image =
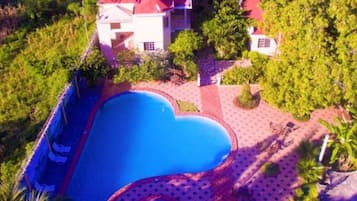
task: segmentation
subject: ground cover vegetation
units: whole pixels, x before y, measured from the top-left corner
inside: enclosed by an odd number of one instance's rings
[[[357,16],[355,15],[356,1],[350,0],[311,0],[313,1],[299,0],[295,1],[285,0],[278,1],[272,0],[265,0],[260,4],[264,11],[264,22],[262,26],[265,32],[273,37],[278,38],[281,36],[281,41],[279,45],[279,54],[272,58],[267,64],[264,78],[261,83],[262,90],[262,97],[271,104],[280,108],[286,111],[292,112],[296,117],[303,117],[308,115],[314,110],[318,108],[323,108],[334,105],[357,104]]]
[[[199,112],[199,110],[195,104],[191,102],[179,100],[176,100],[178,106],[180,111],[183,112]]]
[[[91,32],[94,28],[94,13],[89,9],[84,9],[81,15],[77,16],[71,11],[67,11],[67,7],[70,2],[78,2],[80,1],[30,0],[14,2],[21,3],[24,9],[22,19],[14,30],[4,39],[0,49],[0,58],[1,62],[0,71],[0,142],[0,161],[1,165],[0,182],[1,182],[0,191],[6,190],[5,183],[11,183],[27,151],[31,150],[33,141],[52,108],[57,103],[57,98],[70,78],[72,73],[84,65],[79,65],[80,57],[87,44],[86,32]],[[87,7],[96,6],[89,1],[85,1]]]

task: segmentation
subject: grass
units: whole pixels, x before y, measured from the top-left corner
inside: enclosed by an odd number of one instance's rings
[[[199,112],[199,110],[194,103],[188,102],[189,101],[176,100],[177,103],[180,111],[183,112]]]

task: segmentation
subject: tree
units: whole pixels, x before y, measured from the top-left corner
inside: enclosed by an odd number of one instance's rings
[[[81,12],[81,7],[80,3],[76,2],[74,2],[70,3],[67,7],[67,10],[71,12],[77,16],[79,16]]]
[[[185,73],[186,77],[190,78],[194,77],[197,72],[198,67],[196,63],[194,61],[194,52],[202,48],[203,42],[202,37],[193,31],[191,30],[185,30],[180,32],[174,42],[169,46],[169,50],[174,56],[174,61],[173,59],[174,64],[178,66],[182,66]]]
[[[277,36],[280,32],[283,38],[279,48],[280,53],[270,60],[266,67],[265,77],[261,83],[262,90],[262,97],[272,104],[286,111],[290,111],[297,116],[305,116],[310,114],[314,109],[327,107],[328,106],[348,103],[353,104],[357,102],[357,25],[356,23],[357,17],[354,13],[355,1],[330,0],[314,0],[310,1],[300,0],[295,1],[285,0],[277,1],[267,0],[262,2],[261,6],[264,10],[264,18],[263,29],[272,36]]]
[[[217,5],[214,7],[218,10],[215,13],[213,18],[203,23],[202,28],[203,35],[207,37],[208,44],[212,44],[214,47],[218,58],[227,59],[233,59],[241,54],[242,51],[246,49],[246,45],[249,38],[247,30],[249,24],[247,19],[244,15],[244,11],[240,8],[238,2],[234,0],[223,0],[225,1],[216,2]]]

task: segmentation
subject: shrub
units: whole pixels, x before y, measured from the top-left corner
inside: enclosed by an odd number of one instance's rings
[[[321,179],[323,175],[325,170],[324,167],[319,165],[315,160],[311,159],[302,159],[298,162],[297,167],[299,176],[304,180],[304,183],[312,183],[317,182]]]
[[[192,103],[187,101],[184,101],[178,100],[176,101],[180,110],[180,111],[185,112],[199,112],[198,108]]]
[[[233,84],[254,83],[258,83],[260,79],[264,76],[264,70],[266,65],[269,60],[267,56],[260,54],[256,52],[249,52],[245,51],[243,54],[243,58],[249,59],[251,61],[252,65],[253,66],[245,67],[234,66],[229,70],[224,72],[222,83],[225,84]]]
[[[313,145],[313,144],[306,140],[305,140],[300,143],[296,150],[298,154],[301,159],[316,159],[318,157],[319,153],[319,147]]]
[[[294,119],[299,120],[297,121],[305,122],[310,120],[310,114],[304,114],[302,115],[294,113],[293,115]]]
[[[268,177],[273,177],[277,176],[280,172],[280,168],[278,164],[276,163],[275,163],[268,162],[263,165],[262,170],[263,174]]]
[[[305,184],[300,188],[295,191],[295,201],[319,201],[318,195],[318,193],[319,195],[317,186],[314,182],[313,184]]]
[[[139,64],[130,66],[120,66],[114,76],[113,81],[114,83],[118,83],[127,81],[132,83],[136,83],[140,81],[162,80],[166,80],[166,77],[169,66],[170,66],[169,57],[167,53],[148,53],[150,54],[143,55]]]
[[[258,100],[251,94],[251,90],[249,84],[246,84],[242,85],[241,93],[240,94],[237,98],[237,102],[240,107],[247,109],[251,109],[258,106]]]
[[[106,76],[109,70],[110,66],[99,50],[96,48],[94,49],[93,49],[91,53],[86,59],[80,67],[80,70],[82,74],[88,81],[90,85],[91,86],[95,86],[98,80],[101,78]]]
[[[258,80],[260,76],[260,72],[255,68],[252,66],[248,67],[244,67],[234,66],[233,68],[225,72],[223,76],[222,82],[223,84],[234,85],[239,85],[245,83],[257,83]]]

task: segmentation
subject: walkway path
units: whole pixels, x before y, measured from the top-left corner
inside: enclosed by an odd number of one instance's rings
[[[213,53],[213,51],[209,49],[208,49],[204,52],[203,52],[199,55],[199,59],[198,63],[199,67],[199,73],[200,85],[203,86],[207,85],[214,84],[217,82],[216,78],[217,70],[215,64],[215,59]]]
[[[222,112],[221,105],[218,88],[216,85],[207,85],[209,86],[204,86],[200,87],[200,94],[202,106],[202,111],[209,114],[213,115],[219,118],[223,118],[223,114]]]

